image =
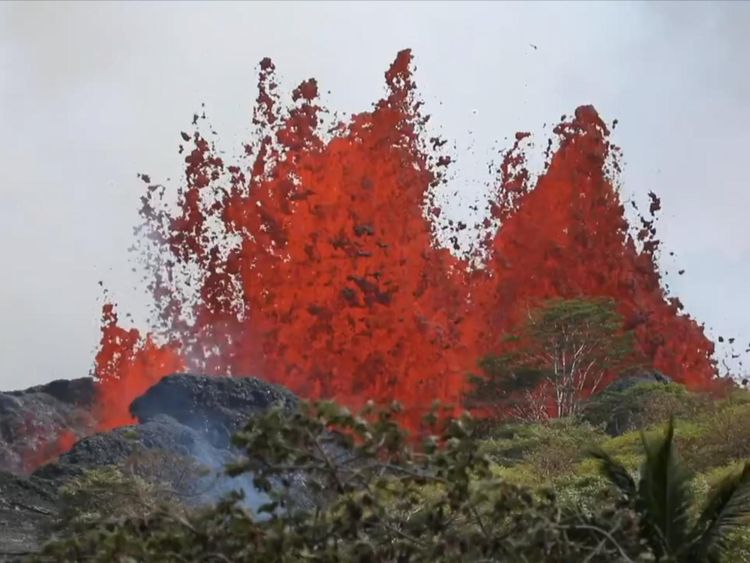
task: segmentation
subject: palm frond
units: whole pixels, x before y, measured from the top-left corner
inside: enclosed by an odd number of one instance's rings
[[[599,461],[600,470],[605,477],[617,488],[628,501],[632,501],[636,495],[636,483],[626,468],[609,454],[600,448],[590,450],[589,455]]]
[[[710,563],[716,563],[724,560],[729,547],[727,541],[733,533],[750,524],[750,463],[746,463],[741,471],[734,472],[719,483],[712,491],[693,531],[694,550],[699,554],[698,560]]]
[[[644,435],[643,440],[646,457],[642,466],[638,495],[638,509],[641,514],[650,542],[658,555],[662,552],[672,556],[684,549],[689,533],[691,495],[689,486],[691,474],[678,458],[674,441],[674,421],[670,420],[664,437],[649,438]]]

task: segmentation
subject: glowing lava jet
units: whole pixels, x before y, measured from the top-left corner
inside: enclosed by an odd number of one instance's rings
[[[402,51],[386,73],[387,95],[371,109],[331,128],[324,128],[316,81],[308,80],[293,91],[291,105],[282,108],[271,60],[261,61],[258,99],[253,116],[254,133],[240,161],[229,164],[201,134],[183,134],[187,149],[185,182],[179,191],[176,212],[169,204],[162,188],[143,176],[147,186],[142,209],[155,322],[148,336],[119,327],[113,306],[105,305],[101,347],[95,362],[100,394],[99,421],[103,429],[129,422],[128,403],[165,375],[183,368],[218,375],[258,374],[309,398],[332,397],[355,407],[367,400],[400,402],[416,413],[436,400],[459,405],[469,373],[480,356],[492,351],[534,302],[550,297],[611,296],[635,332],[640,350],[655,367],[692,387],[706,387],[714,376],[713,345],[699,328],[662,289],[654,255],[658,246],[651,222],[644,220],[640,233],[630,234],[619,195],[609,179],[618,153],[608,140],[609,131],[592,106],[582,107],[554,130],[560,143],[543,174],[532,186],[518,142],[506,155],[490,206],[491,214],[480,237],[484,264],[476,268],[469,256],[458,257],[438,245],[434,220],[441,212],[432,199],[451,158],[441,153],[442,141],[428,137],[412,77],[410,51]]]

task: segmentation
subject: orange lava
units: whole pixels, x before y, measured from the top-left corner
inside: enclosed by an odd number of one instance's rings
[[[23,468],[24,472],[30,472],[42,465],[51,461],[57,458],[62,454],[70,450],[79,438],[72,430],[66,429],[62,429],[59,434],[50,441],[40,443],[34,451],[25,452],[22,456]]]
[[[129,411],[129,406],[133,399],[139,396],[164,376],[181,370],[184,364],[173,346],[156,346],[150,336],[143,339],[136,329],[124,330],[117,325],[118,318],[111,304],[106,304],[103,309],[103,320],[101,345],[96,357],[96,376],[98,380],[98,400],[95,414],[98,421],[98,430],[106,430],[135,422]]]
[[[707,387],[714,377],[713,346],[697,323],[681,312],[679,302],[664,295],[655,256],[658,247],[652,220],[643,218],[640,232],[630,235],[620,197],[611,182],[618,150],[608,142],[609,131],[592,106],[582,107],[554,130],[561,144],[541,177],[532,185],[518,142],[506,155],[489,209],[501,228],[488,219],[479,237],[485,256],[483,267],[474,267],[470,256],[456,256],[435,242],[435,219],[442,212],[432,199],[452,160],[442,152],[443,140],[428,137],[411,72],[411,53],[403,50],[386,73],[387,95],[369,110],[326,130],[322,124],[316,81],[306,80],[293,92],[291,105],[282,107],[271,60],[262,61],[252,138],[239,162],[228,163],[200,133],[182,134],[187,148],[185,182],[179,193],[177,213],[166,205],[161,187],[142,176],[147,185],[142,211],[155,315],[150,337],[119,327],[112,305],[105,306],[102,344],[95,365],[99,384],[101,429],[130,422],[129,403],[161,377],[180,369],[220,375],[259,375],[309,398],[332,397],[356,408],[366,400],[402,402],[415,416],[435,400],[460,405],[468,371],[474,371],[478,357],[492,351],[535,302],[548,297],[612,296],[636,333],[640,349],[656,368],[693,387]],[[457,221],[451,225],[455,236],[467,226]],[[654,195],[651,212],[659,209]]]

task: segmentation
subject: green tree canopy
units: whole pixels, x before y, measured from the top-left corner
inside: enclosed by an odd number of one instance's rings
[[[474,378],[475,387],[469,398],[470,405],[512,414],[525,420],[540,420],[550,417],[563,417],[578,414],[582,399],[599,390],[608,375],[619,372],[635,365],[634,340],[632,333],[624,329],[622,316],[617,312],[615,301],[608,298],[555,299],[544,302],[539,308],[530,311],[526,320],[517,333],[507,337],[503,345],[505,352],[485,357],[480,363],[485,376]]]

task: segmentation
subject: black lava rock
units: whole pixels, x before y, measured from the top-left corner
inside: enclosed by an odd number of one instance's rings
[[[55,484],[44,480],[30,479],[26,477],[0,471],[0,561],[19,561],[38,550],[39,546],[48,538],[56,516],[58,496]]]
[[[227,448],[232,435],[236,432],[251,418],[276,405],[291,409],[296,407],[298,400],[296,396],[286,389],[252,377],[224,377],[176,374],[164,378],[131,404],[130,411],[141,423],[145,423],[160,415],[168,415],[182,424],[199,432],[215,447]]]
[[[91,432],[95,424],[90,412],[95,393],[93,382],[90,378],[69,381],[61,380],[19,391],[0,393],[0,470],[22,474],[28,472],[32,465],[45,460],[46,452],[54,453],[58,436],[64,431],[70,431],[77,435],[85,435]]]
[[[59,490],[61,486],[90,469],[112,466],[138,468],[138,475],[149,481],[152,467],[161,474],[155,477],[161,479],[173,468],[180,474],[183,467],[194,466],[199,469],[200,476],[182,483],[185,502],[197,504],[213,503],[231,490],[243,490],[246,506],[256,508],[268,498],[255,489],[250,474],[233,478],[226,475],[225,465],[242,455],[231,446],[231,436],[251,419],[275,405],[294,410],[298,404],[296,396],[284,388],[250,377],[226,377],[176,374],[164,378],[131,404],[130,410],[139,423],[92,435],[95,422],[89,414],[96,397],[92,380],[57,381],[25,390],[0,394],[0,560],[14,560],[26,553],[34,552],[49,536],[59,510]],[[28,476],[2,472],[3,467],[19,474],[25,470],[23,458],[56,438],[66,428],[86,437],[78,440],[70,450]],[[288,475],[300,504],[313,502],[305,474]]]

